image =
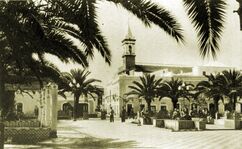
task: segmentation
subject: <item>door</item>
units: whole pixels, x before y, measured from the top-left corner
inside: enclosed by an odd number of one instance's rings
[[[88,113],[88,104],[86,103],[79,103],[77,107],[77,117],[83,117],[83,113]]]

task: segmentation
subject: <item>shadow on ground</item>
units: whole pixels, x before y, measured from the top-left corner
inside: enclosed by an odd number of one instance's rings
[[[65,148],[131,148],[135,147],[137,143],[134,141],[120,141],[116,139],[103,139],[91,137],[86,137],[82,138],[59,138],[53,139],[39,143],[38,144],[39,147],[35,147],[36,149],[49,148],[53,148],[58,149]]]

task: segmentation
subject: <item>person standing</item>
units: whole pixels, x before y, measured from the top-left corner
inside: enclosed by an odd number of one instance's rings
[[[126,111],[124,106],[121,114],[121,122],[125,122],[126,115]]]
[[[114,111],[111,106],[110,117],[110,122],[114,122]]]

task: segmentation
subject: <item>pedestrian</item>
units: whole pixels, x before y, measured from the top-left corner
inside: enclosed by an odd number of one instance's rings
[[[121,122],[125,122],[126,114],[126,110],[124,106],[121,114]]]
[[[110,115],[110,122],[114,122],[114,111],[111,106],[110,110],[111,108]]]

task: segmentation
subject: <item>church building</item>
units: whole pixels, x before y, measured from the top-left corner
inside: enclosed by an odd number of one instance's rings
[[[123,65],[118,69],[114,79],[109,83],[105,91],[105,94],[103,100],[103,105],[106,110],[109,111],[111,107],[115,110],[116,116],[120,115],[120,112],[124,106],[128,114],[132,109],[135,113],[143,107],[147,108],[147,105],[144,99],[139,99],[135,96],[129,96],[125,95],[132,90],[127,86],[133,85],[132,82],[135,81],[139,81],[139,77],[147,73],[151,74],[155,74],[156,79],[162,78],[164,80],[169,80],[172,78],[176,79],[180,79],[187,83],[193,84],[195,85],[202,80],[205,80],[204,74],[217,73],[225,70],[234,69],[230,67],[212,66],[193,66],[171,65],[165,65],[149,64],[137,63],[135,59],[136,57],[136,50],[135,43],[136,45],[136,40],[131,31],[129,26],[128,33],[122,41],[123,53],[122,57],[123,59]],[[165,98],[161,100],[156,99],[151,103],[151,107],[154,112],[158,112],[161,109],[165,109],[169,111],[173,111],[173,105],[170,98]],[[180,108],[182,105],[190,108],[192,103],[187,101],[183,101],[186,99],[179,99],[178,103]],[[207,104],[208,110],[213,101],[209,101]],[[221,113],[225,109],[220,109]]]

